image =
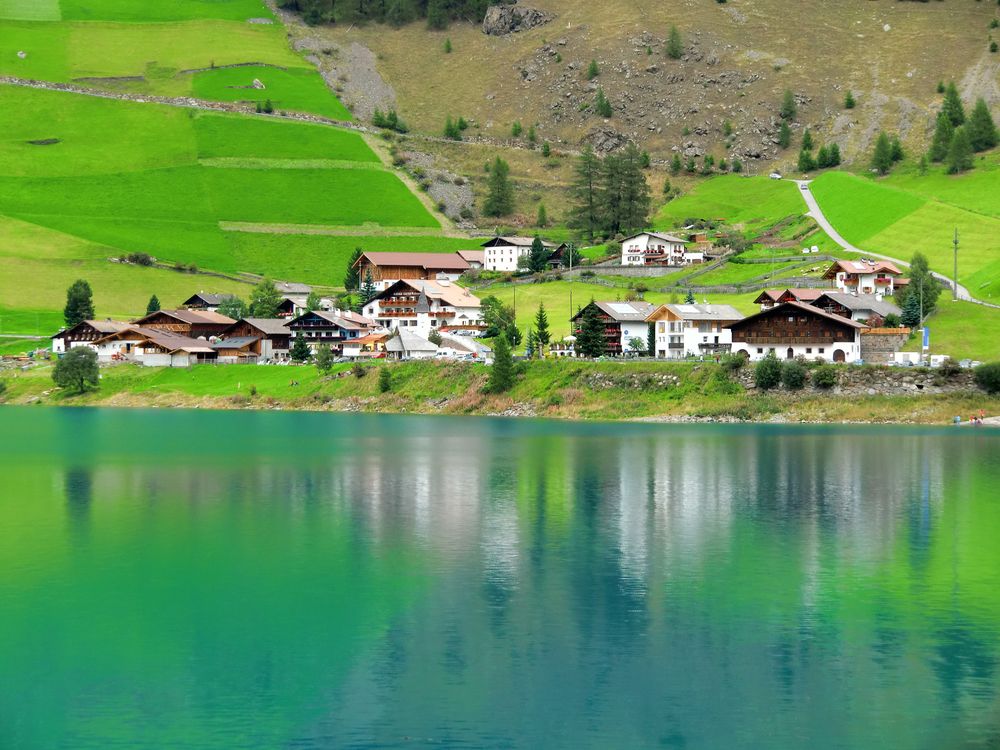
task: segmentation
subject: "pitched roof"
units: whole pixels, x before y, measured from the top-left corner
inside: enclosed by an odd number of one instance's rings
[[[196,324],[231,324],[235,322],[233,319],[215,312],[200,310],[160,310],[146,315],[134,321],[134,325],[142,325],[146,323],[151,319],[159,315],[165,315],[185,323]]]
[[[616,322],[644,322],[655,309],[652,304],[645,302],[594,302],[592,303]],[[583,309],[573,317],[574,321],[583,314]]]
[[[459,256],[468,263],[476,262],[483,263],[485,259],[485,251],[481,249],[476,249],[472,250],[461,250],[457,251]]]
[[[688,241],[670,234],[654,232],[640,232],[625,238],[622,242],[623,244],[628,241],[637,237],[648,235],[668,242],[672,242],[684,244],[688,244]]]
[[[868,274],[882,272],[892,275],[900,275],[902,271],[891,262],[879,260],[875,261],[868,259],[862,259],[858,260],[836,260],[824,276],[824,278],[832,278],[839,272],[844,272],[854,274]]]
[[[210,352],[214,351],[209,343],[201,339],[196,339],[173,332],[136,325],[132,325],[110,334],[93,343],[98,344],[108,341],[129,338],[133,339],[138,338],[147,340],[168,351]]]
[[[896,305],[883,299],[879,299],[877,295],[865,294],[852,294],[836,291],[838,292],[827,292],[811,302],[811,304],[818,306],[827,298],[842,305],[853,312],[862,311],[871,311],[883,317],[891,314],[900,315],[902,311]]]
[[[454,307],[480,307],[482,302],[465,288],[449,283],[445,284],[437,281],[425,280],[402,279],[391,285],[377,296],[374,300],[380,300],[385,297],[393,296],[401,285],[406,286],[423,293],[430,299],[436,299]]]
[[[457,350],[463,350],[476,355],[486,355],[493,352],[490,348],[477,339],[469,336],[460,336],[441,333],[442,346],[453,348]]]
[[[484,243],[481,247],[488,247],[500,245],[504,246],[509,245],[521,247],[530,247],[534,241],[534,237],[514,236],[495,236]],[[557,247],[554,243],[542,240],[543,246],[549,248]]]
[[[766,298],[776,303],[783,295],[790,294],[794,300],[808,302],[814,300],[828,292],[837,291],[836,289],[791,288],[787,288],[783,290],[763,290],[754,301],[755,304],[761,304]]]
[[[99,333],[108,334],[130,327],[130,323],[107,319],[105,320],[85,320],[73,326],[61,330],[55,334],[52,338],[58,338],[66,336],[81,326],[88,326]]]
[[[835,323],[857,329],[866,328],[864,324],[842,316],[830,313],[812,305],[794,301],[790,301],[746,317],[726,327],[729,328],[740,327],[758,318],[782,314],[782,311],[799,310],[818,316]]]
[[[359,330],[363,328],[373,328],[377,325],[375,321],[354,312],[345,310],[336,310],[330,311],[314,310],[316,311],[307,312],[287,322],[287,326],[291,326],[298,321],[309,316],[316,316],[333,324],[338,327],[351,330]]]
[[[286,335],[290,333],[287,327],[287,319],[273,318],[255,318],[247,317],[233,324],[230,328],[234,327],[240,323],[245,323],[267,335]]]
[[[415,333],[398,329],[398,334],[386,341],[385,345],[386,351],[404,353],[410,351],[435,351],[439,348],[435,344]]]
[[[470,264],[457,253],[411,252],[364,252],[354,264],[359,265],[363,258],[377,266],[419,267],[425,270],[448,270],[461,271],[468,270]]]
[[[199,300],[210,306],[217,306],[226,300],[233,299],[235,295],[222,293],[210,293],[200,292],[193,295],[183,302],[184,305],[190,305],[194,304]]]
[[[275,282],[275,289],[281,294],[307,295],[312,292],[312,287],[306,284],[293,282]]]
[[[711,304],[665,304],[655,310],[646,319],[653,318],[660,309],[668,309],[675,315],[683,320],[706,321],[737,321],[745,317],[737,309],[729,305]]]
[[[233,337],[216,341],[209,344],[212,349],[240,349],[250,345],[259,340],[259,337],[253,336],[245,336],[243,337]]]

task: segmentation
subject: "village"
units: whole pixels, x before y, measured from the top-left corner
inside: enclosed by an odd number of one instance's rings
[[[157,309],[130,321],[84,319],[53,335],[51,352],[58,357],[80,345],[94,349],[100,364],[133,363],[154,367],[186,367],[198,364],[286,364],[308,362],[325,349],[338,361],[447,359],[491,364],[493,351],[483,340],[489,329],[482,300],[467,288],[468,275],[483,272],[512,273],[525,268],[541,246],[545,268],[572,268],[574,250],[535,238],[495,236],[479,249],[452,253],[418,252],[361,252],[352,267],[369,292],[355,310],[337,308],[337,299],[318,295],[308,284],[278,282],[274,287],[280,298],[273,317],[230,317],[220,312],[230,295],[198,291],[171,309]],[[691,295],[683,302],[656,305],[640,300],[589,300],[571,318],[572,333],[561,340],[529,343],[525,355],[579,358],[618,357],[627,359],[641,357],[676,361],[738,355],[751,362],[770,357],[837,363],[919,364],[921,354],[900,352],[912,331],[900,325],[902,310],[891,300],[909,281],[891,261],[836,260],[822,276],[829,288],[787,288],[760,291],[753,299],[760,311],[746,317],[730,304],[697,303]],[[656,232],[642,232],[622,240],[620,268],[676,268],[705,262],[708,244],[703,233],[683,237]],[[925,364],[940,365],[945,355],[933,355]]]

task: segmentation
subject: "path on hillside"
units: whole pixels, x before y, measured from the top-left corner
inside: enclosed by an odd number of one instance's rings
[[[798,186],[799,191],[809,210],[805,215],[812,217],[834,242],[847,251],[892,262],[902,267],[910,267],[908,262],[894,257],[863,250],[850,243],[840,235],[825,216],[809,186],[812,180],[790,180]],[[965,286],[957,284],[957,295],[959,300],[968,301],[990,307],[1000,308],[1000,305],[991,304],[973,297]],[[944,284],[948,289],[952,288],[953,282],[951,278],[937,272],[931,271],[932,275]]]

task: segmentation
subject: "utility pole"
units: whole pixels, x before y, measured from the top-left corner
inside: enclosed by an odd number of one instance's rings
[[[955,229],[953,242],[954,250],[953,288],[953,301],[957,301],[958,297],[958,264],[957,257],[959,242],[959,233],[957,227]]]

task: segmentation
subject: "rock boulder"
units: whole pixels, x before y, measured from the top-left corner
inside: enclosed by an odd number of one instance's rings
[[[537,9],[513,5],[493,5],[488,8],[483,21],[483,32],[488,35],[502,36],[548,24],[555,15]]]

